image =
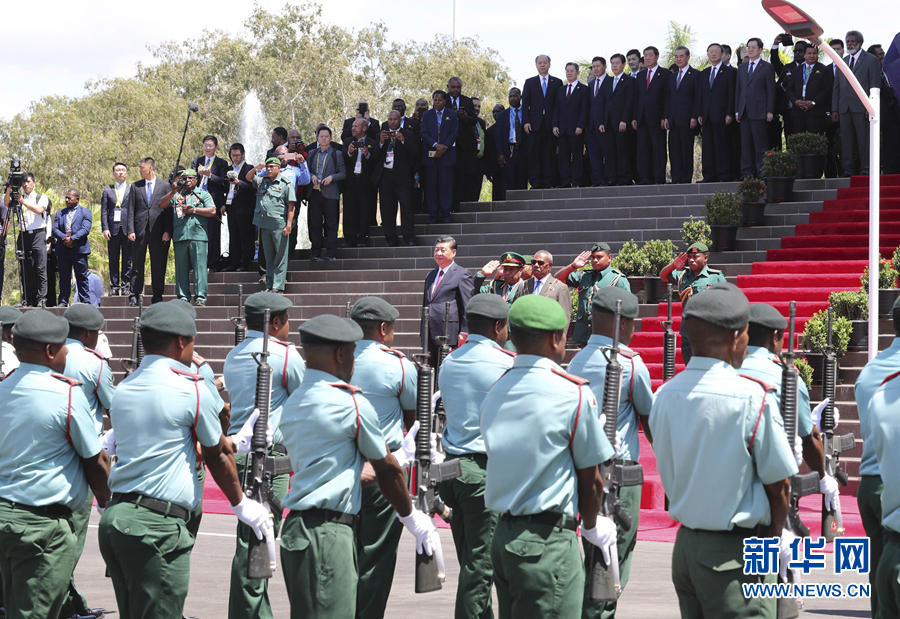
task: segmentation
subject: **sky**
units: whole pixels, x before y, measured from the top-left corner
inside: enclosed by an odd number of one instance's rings
[[[4,11],[4,27],[0,45],[0,118],[9,119],[46,95],[82,96],[86,82],[101,77],[132,77],[137,63],[154,64],[149,48],[164,42],[200,35],[204,28],[238,32],[254,6],[247,2],[185,4],[171,0],[157,0],[153,3],[91,0],[84,5],[66,0],[43,0],[33,7],[27,2],[7,2]],[[641,3],[528,0],[506,1],[456,0],[456,36],[477,36],[483,45],[497,49],[517,86],[534,73],[534,56],[544,53],[552,58],[551,74],[563,77],[565,61],[622,53],[651,45],[663,47],[669,20],[691,25],[696,38],[693,54],[699,55],[711,41],[735,45],[757,35],[769,45],[780,30],[762,9],[758,0],[719,3],[720,9],[710,10],[711,0],[645,0]],[[389,40],[430,40],[437,34],[453,34],[453,0],[437,3],[420,0],[324,0],[323,20],[355,30],[383,20]],[[896,32],[900,10],[885,8],[895,3],[882,0],[807,0],[799,3],[824,27],[826,37],[843,38],[848,28],[863,32],[866,46],[873,43],[889,44]],[[641,12],[619,13],[608,20],[606,6],[627,10],[640,5]],[[275,0],[257,0],[267,10],[276,10],[283,2]],[[852,3],[853,19],[847,18]]]

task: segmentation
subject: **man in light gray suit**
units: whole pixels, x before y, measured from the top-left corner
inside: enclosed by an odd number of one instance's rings
[[[863,175],[869,175],[869,117],[863,104],[842,72],[836,71],[832,97],[832,119],[835,123],[840,119],[842,151],[843,176],[848,177],[856,173]],[[867,95],[872,87],[881,87],[881,65],[877,58],[862,49],[864,39],[860,32],[851,29],[845,37],[847,54],[844,58]],[[854,150],[858,150],[859,165],[858,172],[854,158]]]
[[[536,294],[553,299],[559,302],[566,314],[567,319],[571,321],[572,303],[570,290],[564,282],[553,277],[550,272],[553,264],[553,257],[547,250],[538,250],[531,261],[532,271],[532,277],[525,281],[522,295]]]
[[[751,38],[747,44],[749,61],[739,65],[735,100],[737,104],[735,118],[740,123],[741,145],[741,177],[760,176],[761,165],[764,154],[769,148],[767,126],[774,118],[776,87],[774,69],[770,63],[759,57],[764,45],[760,38]]]

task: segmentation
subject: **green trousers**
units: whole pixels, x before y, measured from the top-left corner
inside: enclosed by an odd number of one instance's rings
[[[395,514],[395,510],[383,495],[376,484],[362,489],[362,504],[360,512],[360,526],[357,538],[358,574],[356,617],[360,619],[381,619],[384,615],[391,589],[397,560],[398,547],[404,527]]]
[[[45,619],[58,616],[66,599],[68,585],[74,568],[76,537],[70,516],[49,515],[41,509],[0,500],[0,573],[2,577],[6,617],[20,619]]]
[[[636,545],[642,486],[621,487],[619,497],[621,505],[625,511],[632,519],[632,525],[629,531],[625,532],[622,527],[617,525],[617,549],[620,578],[620,585],[623,591],[629,579],[632,555]],[[585,552],[585,572],[586,576],[582,614],[582,619],[609,619],[615,616],[618,601],[608,602],[594,602],[590,600],[590,582],[589,577],[591,556],[595,546],[586,540],[582,540]]]
[[[203,512],[203,490],[205,482],[206,472],[205,465],[201,464],[200,468],[195,472],[199,482],[199,486],[201,490],[200,495],[200,499],[196,507],[191,511],[189,520],[186,525],[187,529],[194,538],[197,536],[202,518]]]
[[[114,503],[104,511],[99,528],[99,547],[112,579],[120,619],[156,619],[181,617],[188,590],[190,571],[190,556],[195,539],[188,530],[185,521],[179,518],[158,514],[132,503]]]
[[[543,619],[577,619],[581,615],[584,574],[582,559],[575,531],[566,530],[559,527],[520,519],[513,520],[501,514],[495,528],[491,546],[491,554],[498,599],[500,619],[519,619],[523,617],[539,617]]]
[[[206,301],[208,292],[207,273],[207,265],[208,245],[207,241],[186,240],[173,243],[174,249],[176,296],[181,299],[192,302],[190,287],[190,270],[193,269],[194,275],[194,300]]]
[[[350,526],[327,521],[318,517],[291,511],[284,522],[281,534],[281,563],[291,609],[290,619],[353,619],[355,612],[358,577],[355,532]]]
[[[273,614],[268,594],[268,579],[248,579],[247,574],[247,564],[250,535],[255,535],[247,525],[239,521],[237,527],[237,535],[235,553],[232,563],[228,612],[229,619],[273,619]],[[275,478],[271,486],[278,497],[282,499],[287,495],[290,475],[284,474]],[[242,481],[249,454],[234,454],[237,467],[238,479]],[[282,511],[277,509],[273,512],[274,520],[274,533],[277,537],[282,519]],[[270,455],[283,456],[283,453],[270,451]]]
[[[455,618],[493,619],[492,598],[493,570],[491,559],[491,543],[498,515],[486,507],[484,501],[487,455],[468,454],[459,457],[462,473],[459,478],[442,482],[439,488],[440,497],[453,511],[451,529],[460,569],[455,606]]]
[[[900,617],[900,544],[895,541],[887,541],[884,546],[880,561],[877,568],[875,585],[872,592],[873,598],[877,590],[881,617],[892,618]]]
[[[75,613],[85,615],[89,610],[87,601],[74,584],[74,570],[84,550],[90,515],[93,508],[93,501],[94,495],[89,488],[87,498],[83,507],[73,513],[72,520],[73,528],[77,539],[74,550],[75,554],[74,558],[73,573],[69,583],[67,599],[59,615],[60,619],[66,619]]]
[[[871,610],[873,619],[882,619],[880,610],[878,589],[876,585],[878,570],[882,554],[886,541],[884,528],[882,524],[882,515],[881,496],[883,488],[883,482],[880,475],[863,475],[857,491],[857,501],[863,526],[866,534],[870,539],[870,565],[874,567],[869,572],[869,581],[872,587],[870,601]]]
[[[744,598],[742,583],[775,583],[777,575],[743,575],[743,539],[751,535],[748,530],[718,531],[695,530],[682,525],[677,534],[672,560],[672,578],[679,602],[682,619],[740,619],[746,618],[763,619],[776,619],[776,599]]]
[[[288,262],[289,236],[284,236],[282,229],[271,230],[265,229],[259,229],[262,248],[265,254],[266,264],[266,288],[280,291],[284,291]]]

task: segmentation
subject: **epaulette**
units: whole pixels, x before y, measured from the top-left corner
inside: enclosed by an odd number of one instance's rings
[[[618,354],[630,359],[640,356],[638,352],[633,350],[626,350],[620,349],[618,353]]]
[[[193,362],[197,364],[199,366],[198,367],[203,365],[207,363],[206,359],[197,353],[195,351],[192,358]]]
[[[707,272],[709,273],[718,274],[722,274],[722,271],[720,270],[707,267]]]
[[[97,357],[102,361],[106,361],[102,354],[95,350],[87,347],[85,347],[85,350],[90,353],[91,353]]]
[[[768,383],[757,378],[748,375],[740,374],[740,376],[746,379],[754,382],[762,386],[765,391],[776,391],[776,388]]]
[[[203,378],[198,374],[193,373],[186,370],[182,370],[174,367],[170,367],[171,371],[175,373],[186,377],[196,382],[203,380]]]
[[[329,383],[329,385],[333,387],[338,388],[349,390],[351,394],[362,393],[362,389],[356,386],[351,385],[344,383]]]
[[[281,341],[273,339],[270,338],[269,342],[282,345],[286,347],[291,347],[292,343],[288,341]]]
[[[73,387],[82,385],[83,383],[75,379],[59,374],[51,372],[51,376],[59,380],[66,382]]]
[[[402,359],[406,357],[407,356],[403,353],[397,350],[382,346],[379,348],[384,352],[394,355]]]
[[[775,354],[773,354],[770,360],[774,363],[774,364],[783,366],[784,365],[784,361],[779,355]]]
[[[506,354],[514,358],[516,357],[516,352],[508,350],[499,346],[494,346],[492,347],[496,350]]]
[[[900,376],[900,372],[896,372],[894,373],[889,375],[885,378],[881,384],[883,385],[889,381],[899,376]]]
[[[554,367],[552,370],[553,373],[562,377],[580,386],[588,385],[591,382],[588,380],[561,370]]]

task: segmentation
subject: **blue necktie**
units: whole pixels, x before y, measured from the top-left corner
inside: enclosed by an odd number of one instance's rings
[[[547,90],[547,79],[546,77],[542,77],[542,87],[543,95],[546,96]]]
[[[147,201],[148,207],[151,203],[152,197],[152,181],[147,181],[146,187],[147,189]]]
[[[539,290],[542,283],[541,280],[536,279],[535,282],[534,293],[535,295],[539,294]]]
[[[753,77],[752,76],[754,71],[754,67],[755,63],[753,62],[751,62],[749,67],[748,74],[748,80]]]
[[[711,71],[711,75],[709,84],[711,89],[714,83],[716,71],[716,67],[712,67]]]

